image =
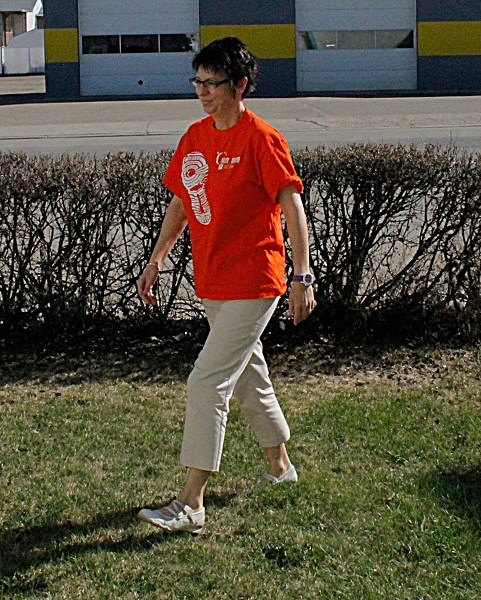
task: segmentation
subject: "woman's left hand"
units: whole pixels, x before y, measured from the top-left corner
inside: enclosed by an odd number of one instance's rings
[[[312,286],[306,286],[300,282],[292,282],[289,298],[289,315],[293,317],[294,326],[298,324],[305,319],[310,316],[310,315],[316,306],[316,302],[314,298],[314,292]]]

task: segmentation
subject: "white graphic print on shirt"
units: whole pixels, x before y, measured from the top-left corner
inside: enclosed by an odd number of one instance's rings
[[[196,218],[202,225],[208,225],[211,220],[211,209],[206,195],[205,184],[209,171],[209,167],[202,153],[198,152],[192,152],[184,157],[182,165],[182,181],[189,194],[193,211]]]

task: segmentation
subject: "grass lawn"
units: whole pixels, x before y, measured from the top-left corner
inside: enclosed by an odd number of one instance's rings
[[[275,486],[250,497],[238,497],[235,492],[254,480],[264,467],[262,453],[233,401],[221,473],[212,476],[206,500],[206,533],[200,536],[165,534],[134,518],[138,508],[167,502],[177,493],[186,473],[178,466],[188,361],[181,363],[182,347],[173,352],[169,363],[150,346],[139,354],[13,359],[2,366],[0,393],[0,599],[205,599],[388,599],[479,600],[481,596],[481,427],[480,358],[476,350],[402,352],[340,361],[319,348],[293,350],[289,356],[271,355],[273,380],[293,432],[289,450],[300,477],[298,485]]]

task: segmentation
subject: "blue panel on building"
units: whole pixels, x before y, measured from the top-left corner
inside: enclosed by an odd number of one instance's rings
[[[419,22],[432,21],[476,21],[481,20],[481,0],[418,0],[417,7],[417,19]]]
[[[459,56],[453,57],[451,56],[443,57],[418,57],[418,89],[424,91],[441,91],[452,92],[477,91],[481,89],[481,56]]]
[[[44,28],[78,28],[78,0],[43,0],[44,24]]]
[[[76,98],[80,97],[80,77],[79,68],[77,63],[47,63],[45,66],[45,73],[47,88],[47,96],[53,98]]]
[[[200,15],[200,25],[220,25],[233,24],[237,25],[252,24],[268,24],[295,23],[295,4],[294,0],[278,0],[275,2],[260,2],[257,0],[246,0],[235,3],[226,3],[225,0],[201,0],[199,7]]]
[[[292,59],[259,59],[260,75],[256,91],[252,95],[258,97],[287,97],[296,95],[296,62]]]

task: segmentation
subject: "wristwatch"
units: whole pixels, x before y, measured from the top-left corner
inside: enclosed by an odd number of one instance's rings
[[[311,272],[307,272],[302,274],[294,275],[292,279],[293,282],[299,282],[306,286],[307,287],[311,286],[315,281],[315,277],[314,276]]]

